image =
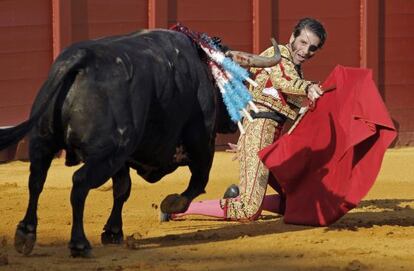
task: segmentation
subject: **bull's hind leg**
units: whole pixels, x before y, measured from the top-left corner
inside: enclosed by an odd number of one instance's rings
[[[122,217],[122,211],[124,203],[126,202],[130,195],[131,187],[131,180],[129,172],[129,167],[124,166],[112,177],[113,185],[113,195],[114,201],[112,210],[110,215],[104,227],[104,231],[101,235],[101,240],[102,244],[120,244],[123,242]]]
[[[117,172],[125,164],[125,157],[120,157],[115,155],[115,156],[105,159],[97,161],[88,161],[79,169],[73,174],[73,185],[70,199],[72,207],[73,221],[71,235],[71,239],[69,243],[69,247],[71,251],[71,255],[74,257],[90,257],[92,247],[87,239],[84,231],[83,220],[85,201],[90,189],[97,188],[103,184]]]
[[[16,230],[14,244],[16,250],[20,253],[27,255],[31,252],[35,244],[36,238],[36,230],[38,222],[37,215],[37,209],[39,197],[43,189],[49,167],[53,158],[57,151],[50,142],[46,142],[43,139],[33,138],[30,143],[30,163],[29,190],[29,201],[25,216],[19,223]]]

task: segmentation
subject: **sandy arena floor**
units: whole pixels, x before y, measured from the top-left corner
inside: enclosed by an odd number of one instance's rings
[[[71,224],[71,212],[69,199],[71,183],[71,176],[75,169],[65,167],[62,159],[56,159],[53,163],[43,192],[40,199],[37,243],[30,257],[20,256],[13,248],[13,238],[16,224],[22,219],[26,208],[28,196],[27,181],[29,164],[25,162],[14,162],[0,165],[0,270],[180,270],[370,270],[414,270],[414,148],[388,150],[382,169],[375,185],[359,206],[332,226],[316,228],[283,224],[281,217],[266,212],[259,221],[248,223],[225,222],[193,216],[191,220],[159,223],[158,216],[158,204],[167,194],[183,191],[188,182],[189,174],[187,168],[182,168],[156,184],[147,184],[133,173],[133,190],[124,210],[124,233],[133,240],[132,245],[104,246],[100,245],[100,234],[112,206],[112,191],[109,183],[90,193],[87,202],[84,221],[86,233],[94,248],[94,257],[90,259],[70,258],[67,246]],[[219,198],[229,184],[237,182],[237,163],[231,161],[231,154],[221,152],[216,155],[207,190],[199,199]]]

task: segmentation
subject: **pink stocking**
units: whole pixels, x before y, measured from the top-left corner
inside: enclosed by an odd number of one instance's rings
[[[263,200],[262,207],[263,210],[269,211],[275,213],[281,214],[280,206],[281,200],[280,196],[278,194],[275,194],[271,195],[266,195]]]
[[[226,216],[225,211],[221,208],[220,204],[220,200],[203,200],[205,201],[192,202],[189,206],[187,211],[183,213],[178,213],[172,214],[172,218],[183,217],[181,216],[190,215],[202,215],[220,218],[226,218]]]

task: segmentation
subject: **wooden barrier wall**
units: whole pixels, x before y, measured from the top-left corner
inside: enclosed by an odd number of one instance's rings
[[[250,0],[205,1],[199,0],[1,0],[0,7],[0,127],[14,125],[28,118],[33,100],[48,71],[53,60],[65,46],[77,41],[130,32],[143,28],[166,28],[178,21],[195,30],[208,33],[213,36],[220,36],[225,43],[234,49],[258,53],[270,45],[269,37],[274,36],[281,43],[287,42],[294,24],[302,17],[315,17],[324,23],[328,32],[328,40],[318,56],[304,66],[305,77],[314,80],[323,80],[336,64],[373,68],[375,79],[388,108],[399,130],[397,146],[414,146],[414,94],[412,90],[414,82],[413,56],[410,52],[414,39],[414,0],[350,0],[344,1],[316,0],[312,1]],[[16,146],[0,152],[0,162],[16,158],[23,159],[27,157],[27,142],[23,141]],[[217,145],[236,140],[237,136],[220,136]]]

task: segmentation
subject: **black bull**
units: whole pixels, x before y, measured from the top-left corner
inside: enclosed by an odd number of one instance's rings
[[[18,224],[15,237],[15,247],[19,253],[28,254],[32,251],[36,237],[38,199],[44,185],[48,169],[54,156],[63,148],[66,152],[66,165],[84,164],[74,173],[70,200],[73,212],[73,222],[69,247],[73,256],[87,256],[92,250],[83,230],[83,217],[85,201],[90,189],[99,187],[112,177],[114,202],[112,211],[106,223],[102,236],[102,243],[119,243],[123,241],[122,222],[122,206],[130,195],[131,185],[129,169],[134,168],[146,181],[155,182],[181,165],[187,164],[191,172],[188,188],[182,193],[167,196],[161,204],[162,211],[168,213],[185,211],[192,200],[203,192],[207,183],[214,153],[215,133],[233,131],[227,113],[218,113],[223,107],[204,61],[195,45],[182,33],[165,30],[143,31],[133,34],[77,43],[64,50],[53,64],[47,79],[41,88],[34,102],[29,120],[15,127],[0,130],[0,150],[15,143],[30,131],[30,142],[29,146],[30,168],[29,186],[30,196],[27,211],[22,221]],[[185,160],[178,159],[182,154],[175,155],[178,149],[185,150]]]

